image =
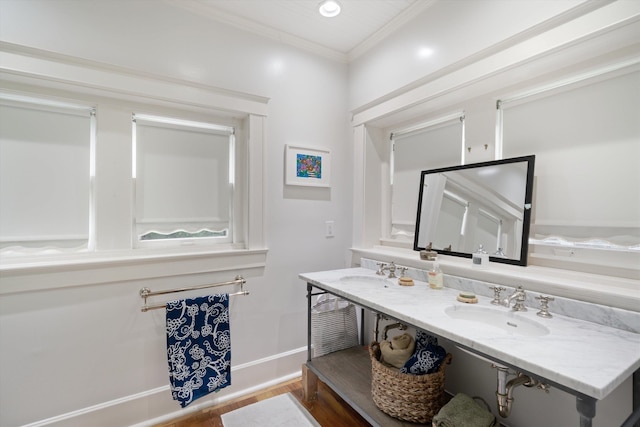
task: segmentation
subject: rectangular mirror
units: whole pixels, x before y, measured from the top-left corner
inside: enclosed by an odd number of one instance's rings
[[[422,171],[421,174],[414,244],[414,250],[418,251],[429,247],[438,253],[470,258],[480,247],[489,254],[490,261],[525,266],[527,261],[535,156],[522,157]]]

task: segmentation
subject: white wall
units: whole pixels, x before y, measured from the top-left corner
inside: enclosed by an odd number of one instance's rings
[[[0,1],[0,6],[0,40],[133,69],[146,73],[180,79],[269,98],[267,109],[265,159],[265,220],[267,255],[266,268],[249,268],[245,262],[236,270],[198,274],[202,261],[197,257],[190,261],[192,270],[178,271],[171,263],[153,266],[144,280],[139,273],[150,268],[147,261],[126,261],[106,267],[82,266],[53,273],[45,269],[20,281],[5,273],[0,280],[5,285],[52,287],[42,291],[2,293],[0,302],[0,425],[17,426],[57,417],[44,425],[130,425],[180,410],[169,394],[162,309],[141,314],[138,292],[143,285],[155,290],[228,280],[238,273],[246,274],[251,295],[231,300],[233,385],[214,395],[197,401],[188,409],[300,372],[301,363],[306,359],[306,287],[296,276],[303,272],[345,267],[351,232],[351,146],[346,103],[347,66],[225,26],[159,1]],[[105,129],[110,139],[98,141],[98,179],[102,189],[99,222],[109,217],[107,232],[98,230],[100,249],[121,249],[129,244],[128,230],[115,225],[126,225],[130,198],[129,171],[130,143],[126,127]],[[325,147],[333,151],[332,189],[284,188],[284,144]],[[110,119],[131,114],[115,102],[98,111]],[[325,238],[325,220],[335,220],[335,238]],[[106,283],[82,286],[98,277],[106,279]],[[151,303],[162,303],[161,296]],[[78,286],[66,287],[77,280]]]

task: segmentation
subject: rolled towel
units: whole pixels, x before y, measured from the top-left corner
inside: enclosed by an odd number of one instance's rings
[[[403,350],[408,348],[411,346],[415,346],[414,339],[411,335],[407,333],[403,333],[403,334],[393,337],[391,341],[391,345],[394,350]],[[411,347],[414,348],[416,347]]]
[[[399,369],[403,367],[406,362],[410,359],[414,352],[415,348],[415,342],[412,336],[406,333],[395,337],[390,341],[383,340],[380,344],[381,358],[384,363]]]
[[[490,412],[480,406],[470,397],[463,393],[459,393],[449,402],[433,417],[432,421],[433,427],[491,427],[496,425],[496,419]]]
[[[416,331],[415,344],[416,351],[425,347],[430,344],[433,345],[438,345],[438,341],[436,337],[425,332],[421,330]]]
[[[421,375],[430,374],[438,371],[446,356],[446,350],[442,347],[438,345],[427,344],[424,348],[417,349],[401,368],[399,372],[416,375]]]

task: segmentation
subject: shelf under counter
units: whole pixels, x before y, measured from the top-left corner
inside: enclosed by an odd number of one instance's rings
[[[307,368],[359,413],[364,419],[374,426],[408,427],[431,426],[431,424],[419,424],[399,420],[384,413],[375,406],[371,394],[371,363],[367,346],[357,346],[314,358],[306,362]]]

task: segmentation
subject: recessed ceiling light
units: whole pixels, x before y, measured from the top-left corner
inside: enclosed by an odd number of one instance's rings
[[[325,0],[319,4],[319,12],[322,16],[327,17],[334,17],[338,15],[341,11],[341,7],[339,3],[335,0]]]
[[[434,50],[431,48],[424,46],[420,48],[419,48],[417,52],[417,56],[420,58],[427,58],[433,55],[434,54]]]

